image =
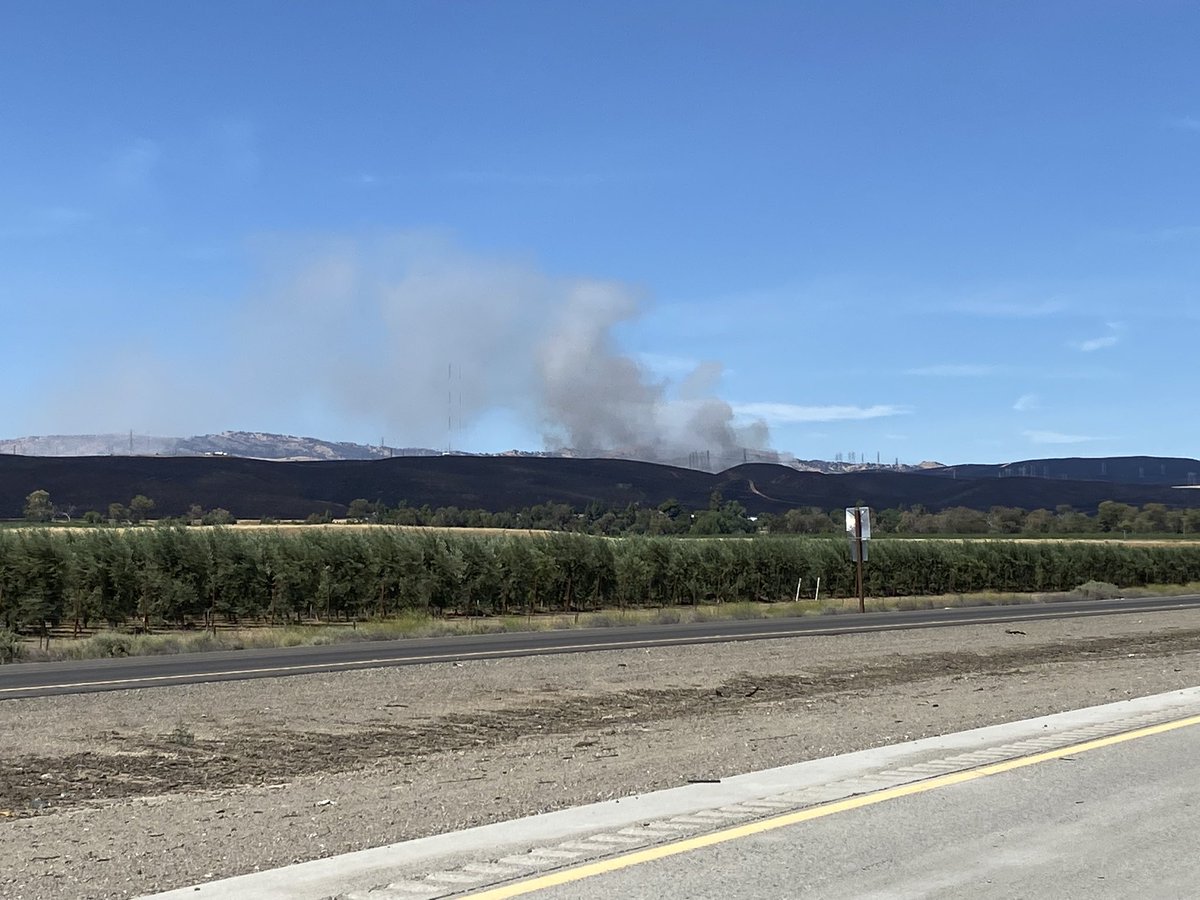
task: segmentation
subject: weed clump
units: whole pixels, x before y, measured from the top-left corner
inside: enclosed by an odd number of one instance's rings
[[[1123,591],[1116,585],[1106,582],[1092,580],[1076,587],[1073,592],[1078,598],[1086,600],[1099,600],[1115,599],[1123,597]]]
[[[165,743],[181,746],[190,747],[195,745],[196,739],[194,732],[189,729],[184,723],[179,722],[171,731],[161,737]]]
[[[6,629],[0,631],[0,663],[13,663],[24,656],[24,648],[19,635],[12,631]]]

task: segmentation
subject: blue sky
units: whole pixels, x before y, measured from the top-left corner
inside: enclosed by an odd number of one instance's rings
[[[675,429],[674,444],[700,447],[696,432],[676,425],[701,397],[729,404],[734,428],[765,422],[770,445],[807,459],[851,452],[904,460],[999,461],[1049,455],[1200,454],[1194,361],[1200,333],[1200,68],[1194,63],[1200,8],[1187,2],[873,3],[250,2],[150,2],[5,4],[0,10],[0,285],[6,389],[0,436],[127,430],[171,435],[246,428],[369,442],[498,450],[585,435],[594,418],[648,414],[637,428]]]

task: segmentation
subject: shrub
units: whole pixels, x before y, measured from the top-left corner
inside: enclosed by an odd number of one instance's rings
[[[11,663],[23,657],[25,648],[18,634],[10,630],[0,630],[0,663]]]
[[[1073,592],[1080,598],[1086,600],[1097,600],[1116,599],[1123,596],[1122,590],[1114,584],[1092,580],[1076,587]]]
[[[130,655],[132,647],[132,640],[129,636],[107,632],[101,632],[82,642],[79,647],[85,657],[122,657]]]
[[[217,508],[204,513],[201,519],[201,524],[208,526],[222,526],[235,524],[236,520],[228,510],[221,508]]]

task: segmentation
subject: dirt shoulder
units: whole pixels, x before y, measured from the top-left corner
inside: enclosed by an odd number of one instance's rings
[[[0,702],[0,854],[9,862],[0,878],[0,895],[13,898],[119,898],[493,821],[709,778],[1200,684],[1200,611],[867,634],[482,661]]]

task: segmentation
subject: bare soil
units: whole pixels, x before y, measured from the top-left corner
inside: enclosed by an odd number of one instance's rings
[[[567,806],[885,744],[1200,684],[1200,612],[1177,612],[939,629],[483,661],[0,702],[0,894],[12,898],[120,898]]]

